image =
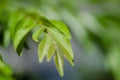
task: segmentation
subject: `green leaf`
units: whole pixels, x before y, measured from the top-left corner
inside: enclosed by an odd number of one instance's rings
[[[40,16],[40,20],[41,24],[42,24],[48,27],[53,27],[55,25],[52,25],[52,24],[46,17],[42,16]]]
[[[10,31],[9,30],[5,30],[4,33],[4,40],[3,44],[6,48],[10,43]]]
[[[58,45],[56,46],[60,46],[59,47],[62,51],[63,54],[70,63],[73,67],[74,65],[74,64],[73,60],[74,62],[73,58],[74,58],[72,49],[70,44],[70,40],[69,42],[68,39],[63,35],[56,30],[52,28],[48,28],[48,29],[52,35],[53,37],[56,41]]]
[[[63,22],[54,20],[51,20],[51,22],[54,26],[55,24],[55,28],[56,27],[66,36],[70,39],[71,39],[71,35],[67,27]]]
[[[52,44],[51,44],[48,50],[47,61],[49,62],[50,61],[52,57],[55,52],[55,46]]]
[[[22,50],[25,43],[26,36],[24,36],[19,43],[19,44],[15,49],[18,55],[21,56],[22,56]]]
[[[14,33],[15,35],[15,31],[16,27],[15,29],[16,25],[18,27],[17,25],[19,25],[21,21],[22,22],[24,20],[25,16],[25,14],[17,12],[11,12],[9,16],[8,25],[9,29],[10,28],[12,40],[13,38]]]
[[[43,32],[45,29],[45,27],[42,27],[38,30],[37,30],[33,33],[32,38],[34,41],[39,42],[38,37],[39,39],[39,37]]]
[[[10,67],[2,60],[2,56],[0,54],[0,80],[13,80],[12,77],[12,71]]]
[[[64,61],[62,56],[57,50],[57,52],[54,57],[55,64],[58,71],[60,75],[60,76],[64,76],[64,69],[63,71]]]
[[[17,26],[18,28],[17,27],[14,33],[13,38],[14,47],[18,54],[19,55],[21,55],[21,51],[22,49],[20,48],[23,48],[24,40],[26,36],[33,27],[35,27],[36,24],[35,24],[33,19],[29,18],[25,19],[25,20],[21,25]]]
[[[38,50],[39,61],[42,62],[44,58],[48,53],[48,50],[50,46],[51,42],[49,37],[45,38],[39,43]]]
[[[0,61],[3,61],[1,54],[0,56]]]

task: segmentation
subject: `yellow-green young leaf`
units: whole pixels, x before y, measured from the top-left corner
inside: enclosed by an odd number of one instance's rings
[[[51,44],[48,50],[47,59],[48,63],[50,61],[52,57],[55,52],[55,45]]]
[[[25,20],[21,25],[20,24],[16,30],[15,28],[15,34],[13,35],[13,39],[14,47],[18,54],[19,55],[21,55],[22,47],[23,49],[24,40],[26,36],[33,27],[35,27],[36,24],[35,24],[33,19],[29,18],[30,19],[25,19]]]
[[[62,56],[57,50],[57,52],[54,57],[54,61],[57,69],[60,75],[60,76],[64,76],[64,69],[63,71],[64,61]]]
[[[51,22],[54,26],[55,24],[55,28],[56,27],[67,37],[69,38],[67,39],[71,39],[71,35],[67,27],[63,22],[54,20],[51,20]]]
[[[41,27],[40,29],[35,31],[32,36],[32,39],[37,42],[39,42],[38,38],[40,37],[38,36],[42,36],[41,35],[45,29],[45,27]]]
[[[38,53],[39,61],[42,62],[44,58],[48,53],[48,50],[50,46],[51,42],[50,38],[48,37],[46,38],[44,38],[39,44],[38,49]]]
[[[53,37],[56,41],[58,45],[58,46],[61,50],[63,54],[73,67],[74,65],[74,61],[73,63],[74,59],[72,58],[74,58],[72,49],[70,44],[70,40],[69,42],[68,40],[65,36],[60,33],[58,33],[60,32],[52,28],[48,28],[48,30],[49,30]]]

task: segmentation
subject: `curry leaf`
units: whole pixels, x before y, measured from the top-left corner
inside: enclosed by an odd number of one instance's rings
[[[17,50],[18,55],[20,55],[22,49],[21,49],[23,46],[22,46],[24,44],[24,40],[23,40],[27,34],[29,33],[29,32],[35,25],[34,21],[30,18],[29,20],[25,20],[25,22],[21,25],[18,26],[19,27],[19,29],[16,29],[15,33],[13,38],[14,48],[15,48],[15,50]],[[23,43],[21,43],[23,41]],[[22,47],[20,47],[21,45]],[[19,50],[18,49],[19,48]],[[22,44],[22,45],[21,44]]]
[[[45,27],[41,27],[41,28],[33,33],[32,38],[34,41],[39,42],[38,37],[39,39],[39,37],[43,32],[45,29]]]
[[[0,61],[3,61],[1,54],[0,56]]]
[[[66,34],[66,38],[67,36],[70,40],[71,39],[71,35],[67,27],[63,22],[54,20],[51,20],[51,22],[54,26],[55,24],[55,28],[56,26],[65,36]]]
[[[64,65],[64,61],[62,56],[57,50],[57,52],[54,57],[55,64],[58,71],[61,77],[62,76],[64,75],[63,67]]]
[[[50,61],[52,57],[55,52],[55,46],[52,44],[51,44],[48,50],[49,54],[48,52],[47,59],[48,63]]]
[[[47,27],[53,27],[55,25],[52,25],[52,24],[46,17],[42,16],[40,16],[40,19],[39,19],[41,23],[42,24],[46,26]]]
[[[50,46],[51,42],[49,37],[47,37],[43,39],[39,44],[38,49],[38,53],[39,61],[42,62],[44,58],[48,53],[48,50]]]
[[[6,48],[9,44],[10,42],[10,31],[9,30],[5,30],[4,33],[4,42],[3,43]]]
[[[16,27],[16,26],[20,24],[20,22],[24,20],[25,14],[24,14],[17,12],[12,12],[9,14],[8,27],[9,27],[11,31],[11,36],[13,40],[13,36],[15,33],[14,34]]]
[[[49,30],[53,37],[56,41],[60,49],[62,50],[63,54],[73,67],[74,65],[73,60],[74,62],[73,58],[74,58],[72,49],[69,42],[68,41],[68,40],[65,36],[61,34],[56,30],[52,28],[53,29],[49,28],[47,29]]]
[[[70,43],[71,35],[66,25],[63,23],[59,21],[53,20],[49,20],[45,17],[37,15],[34,16],[33,14],[26,15],[29,13],[25,12],[12,12],[9,17],[8,26],[9,26],[11,35],[15,50],[17,51],[18,55],[21,55],[23,46],[27,35],[32,29],[38,26],[40,27],[39,29],[35,31],[32,35],[32,39],[36,42],[39,42],[38,48],[38,52],[39,62],[42,62],[45,56],[47,57],[47,61],[50,61],[53,55],[54,57],[54,59],[56,67],[61,77],[62,75],[63,77],[64,73],[63,69],[64,63],[63,57],[64,57],[68,60],[71,65],[74,65],[73,58],[74,58],[72,48]],[[41,41],[39,41],[39,37],[42,36],[43,34],[43,37]],[[5,45],[7,45],[7,41],[6,40]],[[6,37],[5,39],[7,40]]]

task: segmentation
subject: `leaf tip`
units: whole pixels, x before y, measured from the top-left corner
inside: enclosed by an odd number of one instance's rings
[[[72,59],[72,61],[70,63],[73,68],[75,66],[74,61],[74,59]]]
[[[63,77],[64,75],[64,73],[60,73],[60,76]]]
[[[39,40],[35,39],[32,35],[32,39],[36,42],[39,42]]]
[[[47,62],[50,62],[50,59],[47,58]]]
[[[43,60],[40,58],[39,57],[39,61],[41,64]]]

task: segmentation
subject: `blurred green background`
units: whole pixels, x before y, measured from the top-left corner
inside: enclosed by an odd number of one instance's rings
[[[15,80],[120,80],[120,0],[0,0],[0,44],[1,42],[0,49],[0,53],[2,56],[5,63],[3,63],[1,59],[0,66],[0,80],[10,80],[14,79]],[[29,47],[29,49],[28,50],[24,49],[24,53],[22,57],[18,57],[16,53],[13,48],[12,44],[9,44],[7,48],[5,48],[2,46],[4,38],[4,35],[10,35],[7,33],[6,24],[6,17],[7,11],[5,10],[11,10],[18,9],[20,8],[25,8],[29,11],[36,11],[40,13],[40,15],[47,17],[49,19],[54,19],[63,21],[68,26],[70,30],[72,35],[72,39],[71,41],[75,57],[75,67],[71,67],[66,61],[65,64],[65,75],[62,79],[59,75],[52,61],[48,64],[45,60],[42,64],[38,63],[37,54],[37,44],[33,42],[30,35],[28,35],[27,43]],[[5,39],[8,39],[8,40],[5,41],[9,41],[9,37]],[[9,65],[10,67],[7,66]]]

